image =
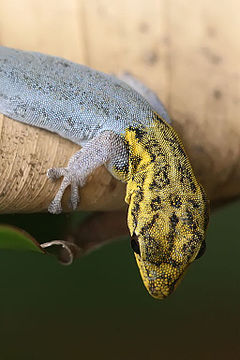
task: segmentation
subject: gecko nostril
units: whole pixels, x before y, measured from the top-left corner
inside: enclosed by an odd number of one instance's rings
[[[131,238],[131,246],[133,250],[136,254],[141,255],[140,250],[140,248],[137,235],[136,236],[135,232]]]

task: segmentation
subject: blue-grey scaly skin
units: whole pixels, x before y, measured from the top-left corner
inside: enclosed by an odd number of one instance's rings
[[[40,53],[17,50],[0,46],[0,112],[16,120],[49,130],[71,140],[75,143],[80,144],[85,140],[89,140],[107,130],[111,130],[118,134],[123,134],[127,127],[132,126],[146,125],[152,118],[152,107],[139,93],[122,81],[115,77],[66,60],[62,58],[45,55]],[[162,113],[166,116],[166,111],[162,105]]]
[[[205,246],[205,237],[208,221],[208,201],[203,189],[195,177],[182,143],[175,131],[168,123],[169,118],[163,106],[154,94],[143,86],[139,92],[135,90],[136,82],[129,86],[127,77],[122,81],[113,76],[105,74],[81,65],[76,64],[61,58],[49,56],[34,52],[28,52],[0,47],[0,112],[16,120],[54,132],[84,147],[72,156],[66,167],[49,169],[48,177],[54,180],[63,177],[61,185],[48,210],[53,213],[61,212],[61,200],[66,187],[71,186],[71,194],[70,201],[72,208],[76,210],[79,200],[78,187],[83,186],[88,176],[99,166],[105,164],[111,173],[118,179],[127,182],[126,201],[129,205],[128,216],[128,225],[132,239],[131,243],[145,286],[153,297],[160,299],[167,296],[173,292],[191,262],[203,253]],[[140,93],[147,94],[145,99]]]

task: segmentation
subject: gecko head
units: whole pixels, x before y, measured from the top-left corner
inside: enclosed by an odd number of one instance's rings
[[[198,197],[194,197],[185,195],[181,197],[179,194],[172,194],[164,201],[156,200],[156,197],[143,201],[140,204],[138,196],[133,195],[131,198],[128,215],[128,225],[131,233],[131,246],[135,254],[136,259],[143,281],[149,293],[155,298],[162,299],[171,294],[182,279],[185,271],[194,260],[202,256],[205,250],[205,232],[208,223],[208,203],[201,188]],[[155,211],[151,205],[155,199]],[[135,201],[138,201],[138,206]]]

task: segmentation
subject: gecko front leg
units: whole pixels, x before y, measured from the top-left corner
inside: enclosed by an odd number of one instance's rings
[[[82,187],[85,183],[88,177],[95,169],[104,164],[111,164],[111,169],[115,164],[119,164],[119,158],[123,166],[124,166],[128,159],[127,152],[124,142],[120,136],[112,131],[105,131],[92,139],[70,158],[67,168],[52,168],[48,170],[47,175],[49,179],[56,180],[63,176],[62,183],[55,197],[48,207],[48,212],[56,214],[61,213],[62,209],[61,202],[65,190],[70,184],[71,186],[70,206],[74,211],[79,203],[79,198],[78,187]]]

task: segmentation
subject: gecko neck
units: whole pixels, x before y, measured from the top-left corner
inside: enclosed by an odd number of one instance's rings
[[[126,133],[125,140],[129,149],[129,164],[126,196],[125,200],[129,205],[129,227],[132,233],[136,227],[137,221],[134,216],[140,212],[146,216],[151,213],[153,215],[178,201],[179,197],[182,201],[190,197],[194,199],[202,196],[200,187],[195,177],[181,141],[173,128],[164,121],[158,119],[153,122],[151,127],[145,128],[127,128]]]
[[[194,193],[199,185],[194,175],[188,158],[186,154],[182,143],[180,139],[173,128],[169,125],[156,114],[154,114],[155,117],[149,127],[137,128],[128,128],[126,131],[125,140],[129,149],[128,187],[140,188],[144,191],[153,192],[161,192],[161,196],[168,194],[171,190],[177,189],[179,193]]]

